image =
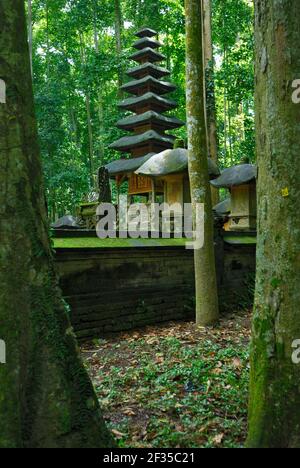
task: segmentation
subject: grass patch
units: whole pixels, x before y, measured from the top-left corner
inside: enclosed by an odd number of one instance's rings
[[[257,243],[257,238],[253,236],[235,236],[225,235],[224,237],[224,241],[230,244],[236,244],[241,245],[245,244],[250,245],[256,245]]]
[[[183,448],[242,447],[246,436],[249,359],[248,347],[250,334],[250,323],[249,314],[240,314],[223,320],[217,328],[211,329],[198,328],[192,323],[171,324],[161,327],[148,327],[144,330],[120,335],[116,338],[98,341],[86,346],[82,349],[85,362],[91,376],[108,424],[118,440],[120,447],[141,448],[167,448],[178,447]]]
[[[102,240],[98,238],[90,238],[54,238],[53,241],[55,249],[64,248],[119,248],[154,247],[164,247],[175,246],[181,247],[185,246],[187,240],[185,239],[116,239],[108,239]]]

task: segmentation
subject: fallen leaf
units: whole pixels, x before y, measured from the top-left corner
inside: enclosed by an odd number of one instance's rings
[[[126,434],[122,433],[115,429],[113,429],[112,432],[118,439],[120,439],[126,436]]]
[[[223,434],[219,434],[213,438],[213,442],[217,445],[220,445],[222,442],[224,438],[224,434],[222,433]]]
[[[136,414],[131,408],[127,408],[123,410],[123,414],[129,416],[136,416]]]
[[[238,358],[234,358],[232,361],[233,368],[234,367],[238,369],[242,368],[243,366],[242,361]]]

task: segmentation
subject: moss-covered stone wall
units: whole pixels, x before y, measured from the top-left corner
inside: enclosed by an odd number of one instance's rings
[[[102,336],[106,333],[122,331],[152,324],[174,320],[195,320],[194,294],[194,269],[193,252],[178,246],[173,247],[77,249],[57,249],[56,261],[61,277],[61,286],[66,300],[70,306],[71,320],[78,338],[84,340]],[[221,310],[232,310],[250,304],[252,295],[251,280],[254,276],[255,264],[255,245],[232,245],[225,243],[218,247],[217,264]]]

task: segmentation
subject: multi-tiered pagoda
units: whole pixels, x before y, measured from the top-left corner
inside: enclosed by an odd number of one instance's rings
[[[185,123],[175,117],[166,116],[162,114],[177,107],[176,102],[164,96],[172,92],[177,88],[171,83],[164,80],[171,73],[167,70],[156,65],[167,58],[159,52],[160,43],[156,38],[157,32],[147,28],[140,31],[135,35],[139,38],[133,45],[137,51],[129,58],[139,63],[139,65],[127,71],[127,75],[132,79],[128,83],[122,86],[122,90],[132,95],[118,104],[120,108],[134,113],[136,115],[129,115],[117,123],[118,128],[132,133],[132,135],[121,138],[109,147],[121,152],[130,154],[130,158],[125,158],[112,162],[107,166],[110,176],[116,179],[118,186],[127,179],[129,183],[128,195],[144,195],[149,196],[153,191],[153,179],[135,174],[135,171],[154,155],[168,149],[173,148],[175,137],[165,132],[183,126]]]

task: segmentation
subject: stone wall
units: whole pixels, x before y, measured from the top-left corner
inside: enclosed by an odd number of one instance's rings
[[[150,247],[148,248],[80,249],[57,249],[56,260],[61,279],[61,285],[64,296],[71,308],[71,320],[78,338],[82,340],[100,337],[107,333],[127,330],[147,325],[174,320],[194,320],[194,271],[193,252],[180,247]],[[253,274],[255,267],[255,246],[228,245],[225,242],[223,252],[219,245],[217,263],[221,308],[234,310],[249,294],[248,278]]]

